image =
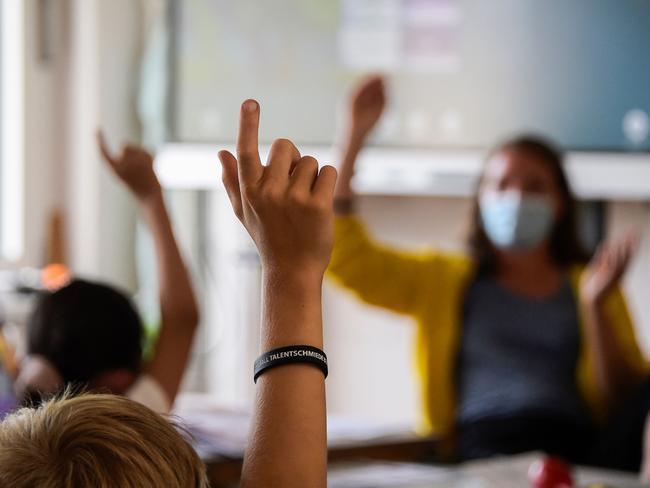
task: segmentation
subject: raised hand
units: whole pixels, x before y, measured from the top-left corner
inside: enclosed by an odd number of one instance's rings
[[[383,78],[379,76],[372,76],[362,80],[352,91],[349,101],[349,128],[352,135],[364,139],[375,126],[384,110],[386,103],[386,93],[385,84]]]
[[[102,132],[98,130],[97,139],[99,148],[104,159],[115,173],[129,188],[138,200],[147,200],[150,196],[157,195],[160,191],[160,185],[153,168],[153,159],[152,155],[142,148],[134,145],[124,145],[119,155],[112,153],[108,147]]]
[[[580,288],[581,298],[591,304],[600,304],[607,295],[621,279],[636,251],[638,244],[638,237],[636,233],[632,232],[620,240],[602,245],[587,267],[583,276]]]
[[[237,158],[227,151],[220,151],[219,157],[223,167],[223,181],[234,211],[256,243],[264,266],[267,271],[279,271],[283,273],[296,273],[306,277],[322,276],[329,260],[333,243],[333,196],[337,173],[333,167],[325,166],[319,171],[318,162],[311,156],[302,156],[291,141],[282,138],[273,142],[266,166],[262,165],[258,150],[259,105],[253,100],[248,100],[243,103],[240,114],[239,136],[237,142]]]
[[[252,99],[242,104],[236,157],[225,150],[218,153],[223,167],[223,182],[235,212],[257,245],[262,261],[262,313],[260,344],[262,351],[269,351],[278,347],[299,344],[322,348],[323,341],[321,299],[322,278],[330,257],[333,241],[333,196],[337,173],[331,166],[324,166],[320,171],[314,158],[300,155],[298,149],[288,140],[280,139],[273,143],[266,166],[262,165],[258,150],[259,105]],[[263,375],[258,383],[252,426],[242,470],[241,488],[268,486],[325,488],[327,460],[325,388],[323,373],[309,364],[296,364],[274,369]]]
[[[337,149],[340,153],[340,173],[335,194],[336,202],[336,213],[341,214],[347,214],[353,211],[352,202],[355,196],[351,183],[354,173],[356,161],[368,135],[377,123],[386,105],[386,93],[383,79],[379,76],[372,76],[364,79],[354,88],[349,98],[347,106],[347,117],[342,128],[339,129],[341,139],[339,140]]]
[[[156,380],[165,392],[171,406],[176,397],[189,357],[199,319],[199,311],[189,275],[176,241],[164,200],[162,189],[154,171],[152,155],[139,146],[124,145],[119,155],[111,153],[100,130],[97,135],[98,144],[103,157],[116,175],[131,191],[138,201],[141,213],[152,235],[156,255],[160,311],[160,328],[153,355],[150,360],[144,367],[144,372]]]

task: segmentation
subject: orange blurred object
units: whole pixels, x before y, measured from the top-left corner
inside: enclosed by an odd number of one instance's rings
[[[67,285],[71,280],[71,274],[68,268],[63,264],[57,263],[53,263],[44,267],[41,272],[41,281],[43,286],[50,291],[55,291]]]

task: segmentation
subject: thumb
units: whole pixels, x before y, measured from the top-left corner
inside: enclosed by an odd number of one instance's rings
[[[218,154],[222,167],[222,181],[236,216],[241,220],[243,216],[243,211],[238,171],[238,163],[236,158],[228,151],[222,150]]]

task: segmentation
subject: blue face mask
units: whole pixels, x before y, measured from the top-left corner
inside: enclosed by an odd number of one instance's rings
[[[554,212],[553,205],[550,199],[543,196],[524,194],[517,191],[507,191],[503,192],[489,192],[482,196],[479,201],[480,214],[485,232],[492,243],[498,248],[510,250],[522,250],[529,249],[538,245],[547,237],[554,222]]]

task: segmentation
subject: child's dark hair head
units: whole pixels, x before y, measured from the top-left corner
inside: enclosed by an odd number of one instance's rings
[[[131,301],[125,294],[107,285],[77,279],[57,291],[43,293],[39,298],[28,323],[27,334],[27,353],[44,356],[58,369],[65,383],[88,383],[102,373],[120,369],[138,373],[141,366],[143,330],[142,322]]]

